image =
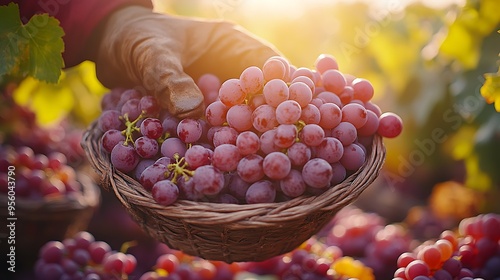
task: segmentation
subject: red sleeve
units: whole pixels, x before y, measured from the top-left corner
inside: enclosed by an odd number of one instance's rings
[[[66,67],[70,67],[78,64],[85,60],[92,60],[95,50],[91,48],[93,42],[99,34],[99,30],[108,15],[120,8],[127,5],[139,5],[152,8],[152,4],[151,0],[56,0],[40,0],[36,1],[30,0],[8,1],[0,0],[0,4],[4,5],[10,2],[19,3],[21,18],[26,23],[34,14],[47,13],[59,20],[61,26],[65,32],[64,40],[65,44],[65,50],[63,54]]]

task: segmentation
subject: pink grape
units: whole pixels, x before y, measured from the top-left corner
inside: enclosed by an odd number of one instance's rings
[[[311,159],[311,151],[309,147],[305,144],[300,142],[297,142],[288,148],[287,153],[288,156],[293,167],[294,166],[302,166],[308,161]]]
[[[315,79],[313,72],[309,68],[305,67],[299,67],[293,72],[290,78],[293,80],[294,79],[300,76],[304,76],[310,78],[313,82]]]
[[[262,68],[263,76],[263,77],[266,82],[271,80],[276,79],[286,80],[287,72],[289,72],[288,67],[288,66],[284,64],[281,60],[274,58],[269,58],[264,64]]]
[[[138,180],[141,184],[146,190],[150,191],[155,183],[159,181],[164,180],[169,177],[169,173],[167,166],[162,164],[156,163],[154,163],[154,164],[147,167],[144,170],[141,174]]]
[[[205,97],[209,92],[218,91],[221,85],[220,79],[215,75],[214,74],[206,73],[208,74],[204,74],[199,77],[196,83],[198,87],[203,94]]]
[[[252,110],[249,105],[243,104],[239,104],[231,107],[227,112],[226,118],[228,123],[230,127],[234,128],[238,132],[246,131],[252,128],[253,123],[252,116]]]
[[[212,140],[214,147],[216,147],[223,144],[230,144],[234,145],[236,144],[236,140],[238,136],[238,132],[233,128],[227,126],[223,126],[216,130],[213,136],[213,140]]]
[[[159,150],[159,145],[157,141],[148,137],[144,136],[140,136],[142,137],[137,138],[135,142],[135,150],[140,157],[145,158],[151,158],[157,155],[157,154]]]
[[[368,116],[367,115],[367,111],[364,107],[364,106],[357,103],[350,103],[342,107],[342,121],[351,123],[358,129],[362,127],[367,121]]]
[[[144,115],[148,117],[156,118],[159,116],[161,109],[160,105],[154,97],[150,95],[146,95],[142,97],[141,96],[139,103],[139,108]]]
[[[346,80],[344,76],[340,71],[333,69],[329,69],[322,73],[322,76],[323,86],[326,90],[337,94],[341,93],[346,85]]]
[[[342,92],[338,95],[342,103],[343,104],[347,104],[351,102],[354,98],[354,89],[350,86],[345,86]]]
[[[310,87],[306,84],[302,82],[296,82],[289,85],[289,99],[295,101],[299,104],[301,108],[307,106],[312,99],[312,92]]]
[[[268,154],[272,152],[279,151],[281,147],[276,146],[274,141],[276,133],[276,129],[272,129],[274,130],[269,130],[261,134],[260,139],[260,143],[261,143],[260,147],[261,151],[265,154]]]
[[[236,142],[236,146],[238,147],[239,153],[243,156],[245,156],[251,154],[257,153],[260,148],[260,141],[259,136],[255,133],[251,131],[245,131],[240,133],[237,137]]]
[[[102,112],[97,121],[98,128],[102,131],[105,132],[112,129],[119,130],[120,130],[124,129],[124,125],[120,119],[121,114],[119,111],[115,110],[110,110]]]
[[[336,185],[342,182],[346,178],[347,172],[345,167],[339,162],[336,162],[331,164],[333,174],[331,180],[331,185]]]
[[[176,184],[175,184],[169,180],[163,180],[154,184],[154,185],[151,191],[153,199],[159,204],[162,205],[167,206],[172,204],[177,201],[179,194],[179,190]]]
[[[405,271],[405,275],[407,279],[412,280],[419,276],[429,276],[430,274],[430,270],[426,263],[421,260],[415,260],[411,262],[410,262],[406,268]]]
[[[382,112],[379,106],[376,104],[370,101],[366,102],[365,103],[365,107],[366,109],[371,111],[375,113],[377,116],[378,118],[382,113]]]
[[[163,128],[162,124],[159,119],[151,118],[146,118],[141,122],[140,129],[141,134],[148,137],[149,138],[153,139],[157,139],[161,137],[163,133]]]
[[[163,129],[163,133],[167,135],[167,137],[177,137],[177,128],[179,121],[177,118],[168,114],[163,118],[162,125]]]
[[[264,172],[269,178],[278,180],[283,178],[290,172],[291,168],[291,163],[289,158],[284,154],[280,152],[271,152],[264,157],[263,164],[263,168]]]
[[[198,120],[186,118],[187,119],[182,119],[179,123],[177,127],[177,134],[180,140],[184,142],[185,143],[193,143],[197,141],[201,138],[202,133],[202,129],[201,124]]]
[[[212,161],[212,165],[221,171],[226,172],[235,171],[241,158],[241,156],[236,146],[231,144],[222,144],[218,146],[213,150]]]
[[[343,112],[336,104],[330,103],[325,103],[319,107],[320,114],[320,118],[319,125],[324,128],[327,129],[331,129],[335,127],[342,121],[343,117]]]
[[[252,116],[252,122],[253,126],[257,131],[261,132],[265,132],[272,129],[278,125],[277,119],[276,116],[275,108],[267,104],[265,104],[258,107],[253,111]]]
[[[323,188],[329,186],[333,173],[331,165],[323,159],[319,158],[313,158],[304,165],[302,169],[302,177],[305,183],[309,186],[313,188]]]
[[[229,108],[220,101],[215,101],[207,106],[205,112],[205,116],[208,123],[212,126],[222,126],[226,121],[226,116],[228,109]]]
[[[339,69],[338,64],[336,60],[332,55],[326,54],[323,54],[319,55],[314,64],[314,65],[316,69],[319,73],[323,73],[328,70],[333,69],[333,70],[337,70]]]
[[[242,71],[242,72],[239,78],[240,82],[240,85],[243,91],[247,94],[254,94],[258,92],[263,88],[264,84],[264,75],[262,70],[258,67],[254,66],[251,66]]]
[[[246,192],[251,184],[251,183],[244,181],[238,174],[231,176],[230,181],[228,187],[228,191],[232,196],[236,198],[240,201],[245,201]],[[262,172],[262,177],[264,176]]]
[[[315,97],[320,99],[324,101],[324,103],[332,103],[336,104],[339,108],[342,107],[342,103],[341,100],[338,95],[332,92],[326,91],[321,91],[323,92],[318,93]]]
[[[101,138],[102,145],[105,151],[106,151],[110,154],[112,150],[119,142],[123,142],[125,141],[125,137],[121,132],[121,131],[115,129],[111,129],[107,131],[106,131]]]
[[[130,172],[135,168],[139,161],[139,156],[134,149],[133,145],[127,145],[120,143],[115,146],[111,152],[111,162],[115,168],[123,172]]]
[[[379,118],[379,126],[377,131],[380,136],[387,138],[394,138],[398,136],[401,132],[403,127],[403,123],[400,117],[394,113],[390,112],[387,112],[382,114]]]
[[[277,106],[275,112],[276,116],[276,120],[277,120],[279,124],[293,124],[299,120],[301,116],[301,108],[300,104],[296,101],[292,100],[285,100]]]
[[[254,110],[261,105],[267,104],[266,103],[265,98],[263,94],[257,94],[252,96],[251,97],[249,101],[248,100],[248,105]]]
[[[185,160],[188,165],[191,169],[195,169],[203,165],[206,165],[211,164],[211,155],[208,149],[200,145],[194,145],[185,151]]]
[[[224,186],[224,175],[218,169],[211,165],[205,165],[196,169],[192,178],[194,186],[196,191],[202,194],[209,195],[216,195],[221,191]]]
[[[306,76],[298,76],[292,80],[290,84],[292,85],[293,84],[299,82],[305,83],[311,90],[311,93],[314,95],[316,88],[316,86],[313,80],[310,78]]]
[[[264,203],[270,203],[274,202],[276,195],[276,191],[273,185],[270,181],[266,180],[261,180],[250,185],[246,193],[245,199],[247,204]]]
[[[239,104],[243,103],[246,97],[246,93],[241,88],[239,79],[232,78],[225,81],[221,86],[219,90],[219,98],[222,103],[229,107]]]
[[[341,142],[337,139],[333,137],[325,137],[321,143],[317,146],[315,146],[313,151],[316,157],[321,158],[325,160],[330,163],[336,162],[340,160],[344,152],[344,148]]]
[[[367,110],[367,120],[365,124],[361,127],[358,130],[358,135],[361,136],[369,136],[373,135],[378,132],[379,123],[379,119],[376,113],[370,110]]]
[[[345,147],[344,148],[344,152],[341,159],[340,160],[341,164],[348,170],[355,171],[353,170],[358,170],[363,164],[365,162],[366,156],[364,151],[359,145],[355,144],[351,144]]]
[[[348,122],[340,122],[336,127],[332,129],[331,134],[331,136],[336,138],[340,140],[341,144],[345,146],[353,143],[357,138],[357,131],[353,124],[352,124]]]
[[[351,85],[354,91],[353,98],[365,102],[367,102],[372,99],[372,98],[374,94],[374,89],[372,85],[368,80],[360,78],[357,78],[352,81]]]
[[[251,183],[255,182],[262,179],[265,174],[263,168],[263,160],[262,156],[255,154],[251,154],[242,158],[239,162],[237,166],[237,172],[239,176],[243,181]]]
[[[291,124],[280,124],[275,130],[274,144],[278,147],[283,148],[287,148],[294,144],[297,138],[297,128],[295,125]]]
[[[174,158],[174,154],[178,154],[181,158],[182,157],[184,156],[187,149],[185,144],[181,139],[173,137],[165,139],[165,140],[162,144],[160,149],[162,156],[164,156],[170,158]]]
[[[302,178],[302,175],[300,171],[292,169],[287,176],[280,180],[279,183],[280,187],[284,194],[288,196],[293,198],[297,197],[301,195],[305,192],[306,188],[306,184],[304,182]]]
[[[289,90],[287,85],[283,80],[279,79],[275,79],[268,81],[264,86],[263,90],[263,94],[265,98],[267,104],[271,105],[272,107],[276,107],[282,102],[288,99],[289,97]]]
[[[179,189],[179,198],[194,201],[198,201],[203,199],[204,195],[195,189],[194,181],[191,176],[191,179],[185,180],[185,178],[181,178],[177,181],[177,185]]]
[[[306,124],[319,124],[321,116],[320,113],[319,108],[313,105],[313,104],[309,104],[303,108],[302,109],[300,120],[304,122]]]
[[[323,128],[316,124],[306,124],[302,129],[299,134],[299,138],[301,142],[302,142],[308,146],[317,146],[322,143],[323,140],[325,136],[325,132],[324,132]]]

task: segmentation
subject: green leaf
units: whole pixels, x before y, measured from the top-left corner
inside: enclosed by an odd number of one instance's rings
[[[58,20],[45,14],[34,15],[25,26],[23,25],[19,17],[19,7],[15,4],[11,4],[0,7],[0,18],[2,18],[0,25],[0,48],[1,52],[0,63],[0,75],[29,75],[37,79],[51,83],[58,82],[64,63],[62,56],[64,48],[64,43],[62,39],[64,32],[60,26]]]

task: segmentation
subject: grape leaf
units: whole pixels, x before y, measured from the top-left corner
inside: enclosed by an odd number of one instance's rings
[[[0,76],[12,74],[25,76],[29,75],[37,79],[51,83],[57,83],[61,74],[61,70],[64,66],[62,55],[64,48],[64,43],[62,39],[64,32],[60,26],[58,20],[46,14],[35,15],[30,19],[26,25],[22,24],[19,14],[19,8],[17,4],[10,3],[8,6],[0,6],[0,18],[2,18],[0,25]]]

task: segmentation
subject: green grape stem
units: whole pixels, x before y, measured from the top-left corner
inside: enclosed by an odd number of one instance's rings
[[[174,154],[175,163],[172,163],[167,166],[169,171],[173,173],[173,178],[170,180],[175,184],[177,184],[177,179],[178,181],[179,176],[183,176],[186,181],[195,174],[193,170],[187,170],[188,165],[184,157],[180,157],[178,153]]]
[[[134,145],[134,141],[132,135],[135,132],[140,130],[136,125],[139,120],[143,118],[143,111],[134,121],[130,121],[127,113],[124,114],[122,118],[125,120],[125,124],[126,128],[121,132],[126,138],[124,144],[125,145],[129,145],[127,144],[132,143],[132,145]]]

